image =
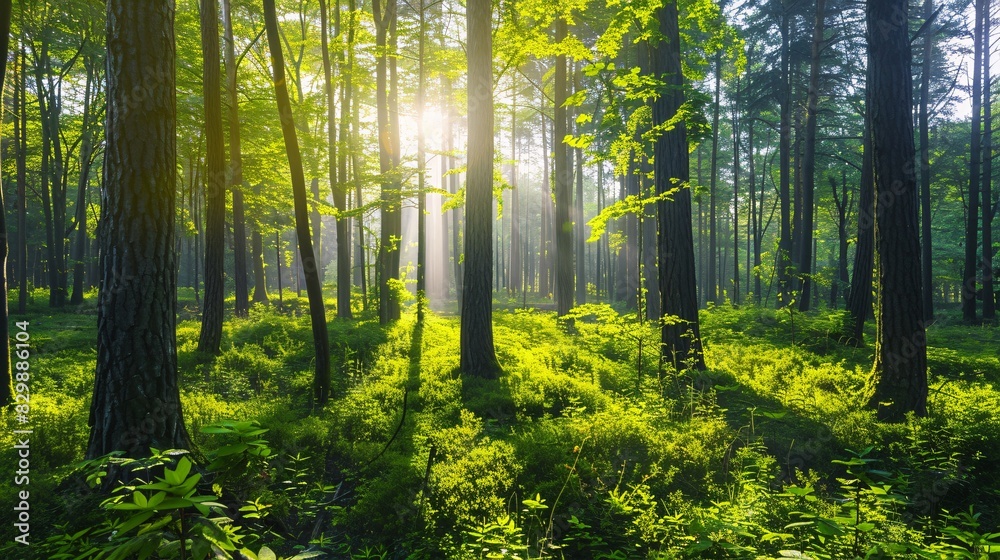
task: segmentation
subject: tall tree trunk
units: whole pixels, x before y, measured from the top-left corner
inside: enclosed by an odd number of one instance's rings
[[[99,229],[102,277],[98,300],[97,365],[89,421],[91,429],[86,455],[90,460],[114,451],[125,451],[129,457],[148,456],[150,449],[191,449],[181,410],[176,357],[174,215],[176,173],[174,3],[170,0],[151,0],[140,4],[130,0],[107,0],[107,106],[103,196]],[[134,91],[145,91],[143,112],[134,110]]]
[[[92,155],[91,118],[91,99],[95,78],[92,60],[85,63],[87,76],[86,80],[80,150],[80,170],[75,211],[75,229],[76,233],[72,257],[74,264],[74,276],[73,290],[70,303],[76,305],[83,303],[85,264],[85,251],[87,243],[86,224],[86,208],[87,188],[90,176],[90,168]]]
[[[396,0],[374,0],[372,4],[376,30],[376,43],[379,53],[376,59],[376,99],[380,149],[379,153],[380,171],[383,175],[381,189],[381,234],[379,248],[379,318],[383,325],[400,317],[399,301],[394,293],[391,281],[398,279],[401,223],[400,204],[400,181],[394,177],[398,170],[398,153],[399,135],[398,110],[396,106],[395,59],[389,60],[389,49],[394,52],[396,16],[397,7]],[[392,173],[392,178],[384,177]]]
[[[231,10],[231,0],[222,0],[225,41],[225,61],[229,107],[230,166],[231,170],[230,185],[233,196],[234,273],[235,295],[234,314],[238,317],[247,317],[249,310],[249,297],[246,256],[246,223],[243,196],[243,184],[241,138],[239,115],[239,104],[237,88],[237,72]]]
[[[791,288],[789,270],[791,259],[792,242],[791,237],[789,180],[790,168],[791,105],[790,51],[789,12],[790,8],[783,1],[780,32],[782,44],[781,51],[781,87],[779,137],[779,181],[780,221],[779,244],[776,259],[777,276],[779,285],[778,302],[779,308],[787,305],[791,300],[789,292]]]
[[[18,249],[18,279],[19,283],[18,314],[25,314],[28,295],[28,262],[26,208],[26,169],[27,147],[27,105],[26,101],[27,79],[26,57],[22,46],[20,53],[19,90],[16,98],[19,111],[15,111],[15,130],[17,149],[17,165],[18,197],[17,207]]]
[[[274,0],[264,0],[264,18],[273,71],[275,91],[285,146],[291,173],[297,238],[305,275],[313,337],[316,354],[313,388],[317,404],[322,407],[330,397],[330,355],[328,333],[322,290],[310,235],[308,208],[308,201],[302,164],[285,78],[284,63],[280,41]]]
[[[867,114],[872,103],[866,100],[866,112],[863,144],[863,155],[858,202],[857,239],[854,262],[847,302],[850,319],[846,327],[848,342],[860,347],[863,343],[864,324],[872,311],[872,286],[874,259],[875,194],[871,121]],[[868,72],[868,83],[872,80],[871,72]]]
[[[425,187],[426,165],[426,154],[423,119],[425,104],[425,77],[426,9],[424,0],[419,0],[418,59],[418,79],[416,99],[417,143],[418,203],[417,292],[417,321],[423,321],[427,301],[426,270],[427,239],[426,230],[426,196]]]
[[[0,256],[0,350],[0,407],[5,407],[15,399],[10,357],[10,348],[9,341],[10,337],[8,303],[7,258],[9,253],[6,205],[3,195],[2,189],[0,189]],[[4,91],[5,80],[10,49],[10,34],[12,7],[12,0],[0,0],[0,51],[4,58],[0,64],[0,91]],[[19,236],[24,237],[24,230],[19,230]],[[17,120],[18,116],[15,109],[14,119]],[[15,87],[15,99],[18,94]],[[17,53],[14,57],[16,65]]]
[[[267,303],[268,301],[263,253],[263,240],[259,225],[252,226],[251,241],[251,257],[254,274],[254,289],[252,299],[252,303]]]
[[[738,114],[741,98],[740,77],[736,76],[736,91],[732,114],[733,142],[733,243],[734,258],[733,281],[733,290],[732,305],[740,305],[740,280],[739,251],[739,196],[740,158],[740,122]]]
[[[329,20],[326,0],[320,0],[321,24],[321,43],[327,106],[329,185],[336,209],[340,214],[347,211],[346,149],[341,147],[339,157],[337,150],[336,114],[334,98],[335,92],[329,43]],[[336,221],[337,247],[337,316],[341,318],[351,318],[352,314],[350,302],[351,290],[350,260],[351,246],[350,225],[348,219],[342,215],[338,215]],[[354,62],[349,60],[347,69],[343,64],[343,51],[340,51],[341,74],[345,81],[342,91],[340,123],[340,142],[344,142],[347,135],[350,97],[349,90],[352,86],[352,70],[349,66]],[[339,28],[340,15],[339,0],[333,0],[336,6],[337,27]],[[348,32],[353,35],[353,24]],[[353,42],[352,35],[348,41]]]
[[[715,67],[715,96],[712,121],[712,143],[709,196],[709,216],[708,221],[709,239],[707,263],[707,276],[708,288],[707,301],[717,304],[719,303],[719,283],[717,274],[718,268],[717,231],[718,227],[716,210],[717,204],[716,190],[718,171],[718,150],[722,60],[721,52],[716,54]]]
[[[929,160],[929,118],[931,58],[933,47],[934,32],[928,27],[924,32],[924,39],[922,51],[922,60],[919,118],[921,181],[920,185],[922,254],[923,274],[922,279],[923,291],[924,318],[929,320],[934,318],[933,301],[932,244],[931,221],[931,201],[930,192],[931,174]],[[924,0],[923,6],[926,25],[930,25],[933,14],[933,0]]]
[[[759,306],[761,302],[762,291],[760,274],[761,256],[761,240],[758,228],[758,214],[760,210],[757,204],[755,158],[754,125],[754,119],[751,118],[747,126],[748,144],[748,161],[749,183],[750,212],[749,219],[751,230],[753,260],[752,264],[753,270],[753,281],[754,303]]]
[[[548,297],[551,292],[549,280],[549,271],[551,264],[550,256],[551,220],[551,182],[552,178],[549,171],[550,152],[547,140],[547,133],[548,125],[544,114],[541,114],[541,128],[542,164],[543,168],[540,207],[541,217],[540,221],[539,262],[539,295],[544,298]]]
[[[569,166],[568,146],[564,140],[567,133],[567,112],[565,104],[568,96],[567,57],[561,54],[556,57],[554,77],[554,131],[553,138],[555,177],[555,228],[556,250],[556,286],[557,312],[560,317],[566,315],[573,306],[574,290],[573,247],[571,210],[572,200],[571,170]],[[567,21],[559,16],[555,23],[555,42],[561,42],[567,37]]]
[[[685,123],[682,121],[659,136],[654,145],[654,173],[657,194],[673,192],[671,199],[658,202],[660,276],[659,285],[663,317],[676,317],[679,321],[664,321],[661,328],[661,361],[670,364],[677,370],[690,364],[695,369],[705,369],[700,338],[691,218],[691,191],[687,184],[689,180],[689,157]],[[669,86],[653,103],[653,127],[659,127],[675,117],[684,100],[677,3],[666,3],[657,10],[657,19],[664,39],[655,44],[651,52],[653,75],[664,80]]]
[[[576,223],[575,232],[576,281],[576,305],[583,305],[587,300],[586,259],[585,242],[586,238],[585,229],[583,190],[583,150],[578,148],[576,152],[575,161],[576,171],[575,175],[576,189],[574,218]],[[573,70],[574,90],[578,92],[583,90],[581,83],[581,71],[575,63],[570,63]]]
[[[970,172],[966,229],[965,236],[965,258],[963,271],[962,300],[963,320],[971,323],[977,321],[976,304],[976,277],[979,266],[977,259],[979,208],[980,162],[982,153],[981,144],[981,102],[983,95],[981,72],[983,66],[984,54],[983,22],[986,0],[976,0],[974,35],[974,54],[972,63],[974,67],[972,91],[972,125],[970,145]]]
[[[923,320],[920,253],[917,220],[917,179],[911,162],[915,161],[912,109],[911,47],[906,20],[908,5],[907,0],[872,0],[867,3],[870,81],[866,90],[870,110],[876,193],[875,243],[879,265],[878,278],[877,337],[874,366],[871,383],[875,387],[868,406],[877,409],[879,418],[885,421],[902,422],[909,411],[921,416],[926,415],[927,383],[926,340]],[[886,26],[891,21],[903,22]]]
[[[983,31],[984,56],[983,67],[983,125],[984,130],[983,141],[983,173],[981,210],[982,214],[982,252],[981,269],[983,277],[983,309],[982,313],[984,321],[993,321],[996,317],[992,259],[993,252],[992,243],[992,164],[993,160],[992,137],[992,115],[991,110],[992,82],[990,74],[991,60],[990,48],[992,44],[991,29],[992,16],[991,9],[991,0],[985,0]],[[930,286],[926,286],[925,293],[929,294]]]
[[[492,4],[490,0],[469,0],[467,4],[468,62],[468,94],[470,118],[468,135],[467,212],[465,243],[465,273],[460,332],[461,368],[465,375],[488,378],[496,378],[501,370],[494,349],[492,322],[492,296],[490,288],[493,226],[492,201],[494,139],[493,134],[493,78],[491,25],[492,15]]]
[[[521,195],[521,190],[518,186],[517,149],[517,90],[515,81],[513,90],[511,108],[511,161],[510,178],[512,189],[512,198],[510,236],[510,270],[512,291],[516,292],[524,289],[523,281],[524,277],[522,254],[522,242],[520,233]]]
[[[809,87],[807,99],[805,142],[802,164],[802,213],[801,232],[797,232],[796,237],[801,240],[799,258],[799,271],[802,276],[799,311],[809,311],[812,286],[813,238],[814,218],[815,162],[818,107],[820,60],[824,39],[825,0],[816,0],[816,9],[811,52]]]
[[[850,205],[846,180],[846,172],[842,170],[842,192],[838,194],[836,181],[832,175],[828,177],[837,213],[838,243],[838,271],[837,276],[832,283],[830,297],[830,308],[837,309],[840,291],[848,285],[847,259],[848,245],[848,230],[847,217]]]
[[[225,211],[226,204],[225,183],[224,140],[222,120],[217,0],[201,0],[201,32],[203,57],[204,97],[206,143],[206,182],[207,194],[205,236],[205,290],[201,331],[198,347],[199,351],[215,354],[220,353],[225,293],[224,276]]]

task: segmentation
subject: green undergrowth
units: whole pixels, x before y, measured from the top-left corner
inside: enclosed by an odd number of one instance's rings
[[[331,558],[985,558],[1000,551],[996,530],[1000,465],[1000,394],[993,385],[1000,370],[996,330],[941,320],[927,331],[931,382],[928,417],[885,426],[864,408],[872,347],[845,346],[843,312],[717,308],[701,313],[707,371],[659,372],[656,323],[641,324],[605,305],[583,305],[562,321],[551,312],[510,308],[494,313],[497,356],[504,370],[499,379],[463,379],[458,370],[458,318],[430,313],[421,325],[410,312],[393,325],[381,326],[372,315],[329,321],[334,399],[320,411],[310,404],[313,358],[309,320],[287,293],[285,311],[258,305],[246,319],[227,319],[220,356],[197,352],[199,324],[193,317],[179,321],[177,342],[184,418],[195,446],[196,495],[213,504],[205,513],[193,503],[166,510],[147,505],[163,483],[146,481],[142,496],[107,502],[85,482],[96,465],[80,466],[88,435],[87,420],[95,360],[93,303],[51,314],[36,293],[32,307],[32,547],[1,549],[43,558],[108,558],[144,535],[155,535],[157,556],[170,557],[182,542],[223,557],[284,557],[315,552]],[[14,419],[7,415],[2,468],[14,471]],[[0,488],[5,504],[14,502],[13,487]],[[191,517],[203,529],[193,532],[181,522]],[[173,474],[171,493],[188,480]],[[5,544],[14,537],[9,524],[3,528]]]

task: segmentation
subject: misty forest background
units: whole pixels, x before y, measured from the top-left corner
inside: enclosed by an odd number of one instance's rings
[[[3,72],[0,228],[5,234],[0,336],[13,340],[0,362],[5,474],[21,469],[17,430],[30,429],[30,472],[0,489],[4,505],[30,501],[30,524],[3,523],[1,550],[15,558],[594,558],[988,558],[1000,553],[1000,340],[997,328],[996,150],[993,139],[999,6],[991,0],[633,0],[108,0],[0,1]]]

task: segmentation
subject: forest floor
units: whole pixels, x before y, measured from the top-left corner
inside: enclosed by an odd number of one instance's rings
[[[894,425],[879,423],[865,407],[873,344],[857,348],[842,344],[843,311],[803,313],[748,307],[703,310],[701,317],[707,371],[657,375],[657,330],[603,304],[578,307],[571,321],[557,320],[554,313],[501,302],[494,316],[497,353],[505,372],[498,381],[464,380],[458,375],[458,317],[433,313],[419,326],[410,307],[399,322],[383,328],[371,313],[360,312],[358,320],[329,322],[335,398],[321,411],[311,406],[312,338],[304,302],[286,294],[284,312],[258,306],[248,319],[227,319],[221,356],[196,352],[199,328],[192,294],[181,294],[177,344],[184,418],[200,458],[215,459],[213,469],[202,467],[241,545],[257,551],[263,544],[284,555],[313,549],[334,558],[689,558],[857,557],[984,558],[1000,548],[1000,389],[1000,329],[965,325],[949,310],[928,328],[929,416]],[[123,514],[103,509],[78,472],[89,433],[88,416],[95,364],[96,313],[94,296],[78,308],[50,311],[44,292],[36,291],[28,314],[31,349],[31,557],[51,558],[111,547],[96,527]],[[14,417],[5,411],[1,468],[15,472]],[[7,522],[0,549],[26,558]],[[254,421],[267,433],[220,427],[223,421]],[[0,487],[4,504],[15,503],[14,486]]]

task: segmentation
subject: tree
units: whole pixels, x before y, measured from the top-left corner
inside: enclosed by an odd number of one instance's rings
[[[966,199],[967,203],[965,246],[965,258],[963,271],[962,296],[963,319],[967,322],[975,322],[977,318],[976,305],[976,277],[979,266],[977,257],[980,184],[980,171],[982,151],[981,144],[981,102],[983,94],[981,73],[983,65],[985,45],[982,31],[986,0],[976,0],[974,32],[973,36],[974,52],[972,63],[974,67],[972,90],[972,125],[970,145],[970,154],[969,191]]]
[[[872,383],[874,390],[868,405],[877,409],[880,420],[902,422],[907,412],[926,415],[927,383],[926,351],[922,299],[920,253],[917,218],[917,178],[911,162],[915,161],[912,108],[911,46],[906,22],[907,0],[870,0],[867,5],[870,77],[867,87],[868,115],[871,122],[875,192],[875,245],[878,263],[878,280],[877,337]]]
[[[224,140],[222,120],[218,17],[217,0],[201,0],[201,35],[203,58],[203,93],[205,120],[206,154],[206,178],[207,198],[205,237],[205,284],[202,323],[198,347],[199,351],[216,354],[220,352],[225,292],[224,277],[225,207],[226,200],[224,148]]]
[[[568,147],[564,140],[567,134],[567,112],[566,105],[568,85],[565,54],[558,54],[556,58],[554,76],[554,132],[552,141],[554,149],[555,204],[556,277],[555,288],[558,314],[563,317],[573,306],[574,290],[573,231],[571,213],[572,195],[571,172],[568,159]],[[559,17],[555,23],[555,40],[559,42],[564,41],[567,35],[567,24],[565,18]]]
[[[381,177],[381,234],[379,248],[379,315],[381,324],[385,324],[400,317],[400,305],[390,281],[398,279],[399,271],[401,224],[401,185],[397,176],[399,164],[399,124],[398,120],[396,67],[395,56],[390,57],[390,51],[395,52],[396,39],[397,0],[374,0],[372,4],[373,16],[375,21],[377,53],[376,62],[376,97],[379,143],[379,158]]]
[[[13,398],[9,340],[9,313],[7,285],[7,259],[9,251],[8,238],[8,230],[6,220],[6,204],[4,200],[2,190],[0,190],[0,251],[0,297],[0,336],[2,340],[0,344],[0,396],[0,407],[7,406]],[[10,39],[10,30],[12,7],[12,0],[0,0],[0,51],[3,55],[3,60],[0,64],[0,91],[4,90]],[[23,237],[23,230],[19,233]]]
[[[812,286],[811,273],[812,275],[814,214],[816,147],[820,67],[824,38],[825,0],[816,0],[816,9],[811,52],[809,85],[807,100],[805,143],[802,161],[802,231],[797,233],[800,243],[799,265],[802,276],[799,309],[804,312],[809,310]]]
[[[992,127],[993,121],[991,105],[993,87],[990,75],[991,61],[991,25],[992,19],[991,0],[985,0],[983,30],[984,55],[983,60],[983,146],[982,201],[980,205],[982,216],[982,257],[980,263],[983,278],[982,289],[983,298],[982,315],[984,321],[993,321],[996,315],[992,259],[993,253],[992,220],[993,211],[992,196],[993,164]]]
[[[932,319],[934,315],[933,307],[931,209],[931,178],[929,140],[929,118],[931,59],[933,48],[934,31],[925,27],[923,40],[920,94],[918,118],[919,122],[921,182],[920,186],[922,259],[923,269],[923,300],[925,319]],[[923,4],[925,25],[929,26],[933,16],[933,0],[924,0]]]
[[[101,276],[97,314],[98,330],[96,375],[89,421],[91,431],[86,456],[91,459],[119,450],[134,458],[148,455],[150,446],[160,449],[190,448],[190,441],[181,414],[176,356],[174,212],[176,177],[174,1],[155,0],[139,3],[129,0],[107,0],[107,96],[106,141],[99,241],[101,248]]]
[[[285,78],[285,65],[281,47],[275,4],[275,0],[264,0],[264,14],[266,33],[271,58],[273,81],[284,142],[290,168],[293,192],[296,232],[306,283],[315,352],[314,397],[319,406],[325,405],[330,396],[330,354],[327,324],[321,284],[319,278],[317,262],[311,241],[308,204],[305,180],[292,111]]]
[[[495,354],[492,325],[492,294],[491,289],[493,246],[493,224],[492,207],[494,132],[492,52],[492,0],[469,0],[467,4],[467,42],[469,119],[463,293],[462,297],[460,343],[461,353],[460,366],[465,375],[495,379],[502,370]]]
[[[790,170],[791,108],[790,39],[789,20],[791,16],[790,7],[784,0],[780,3],[781,66],[780,118],[779,131],[779,171],[780,229],[776,262],[778,282],[778,304],[783,307],[791,302],[790,292],[789,269],[792,250],[790,212],[790,193],[789,174]]]
[[[659,135],[654,146],[654,174],[657,195],[661,197],[658,203],[660,277],[659,284],[663,322],[661,329],[662,360],[678,368],[692,360],[695,369],[705,369],[701,348],[691,215],[691,196],[686,122],[682,121]],[[664,81],[666,86],[653,104],[653,126],[658,127],[674,118],[684,103],[684,94],[677,6],[676,2],[666,2],[657,9],[656,16],[663,39],[654,46],[650,57],[654,75]]]
[[[329,20],[326,0],[320,0],[321,24],[321,44],[323,59],[324,83],[327,100],[327,115],[329,182],[336,209],[340,214],[347,211],[347,203],[346,159],[337,160],[337,143],[334,92],[329,44]],[[350,318],[352,314],[350,304],[351,285],[350,268],[350,233],[349,222],[345,216],[339,214],[336,221],[337,241],[337,316],[343,318]],[[345,111],[347,103],[342,100],[342,121],[346,116]],[[341,122],[341,137],[343,140],[345,123]],[[342,160],[345,165],[338,165]]]
[[[237,84],[237,69],[232,22],[231,0],[223,0],[223,11],[225,42],[225,59],[229,108],[230,154],[230,165],[231,169],[230,186],[233,197],[233,207],[232,211],[233,223],[234,271],[235,291],[234,314],[238,317],[247,317],[249,310],[249,295],[246,258],[247,251],[246,244],[247,238],[243,191],[243,175],[242,152]]]

